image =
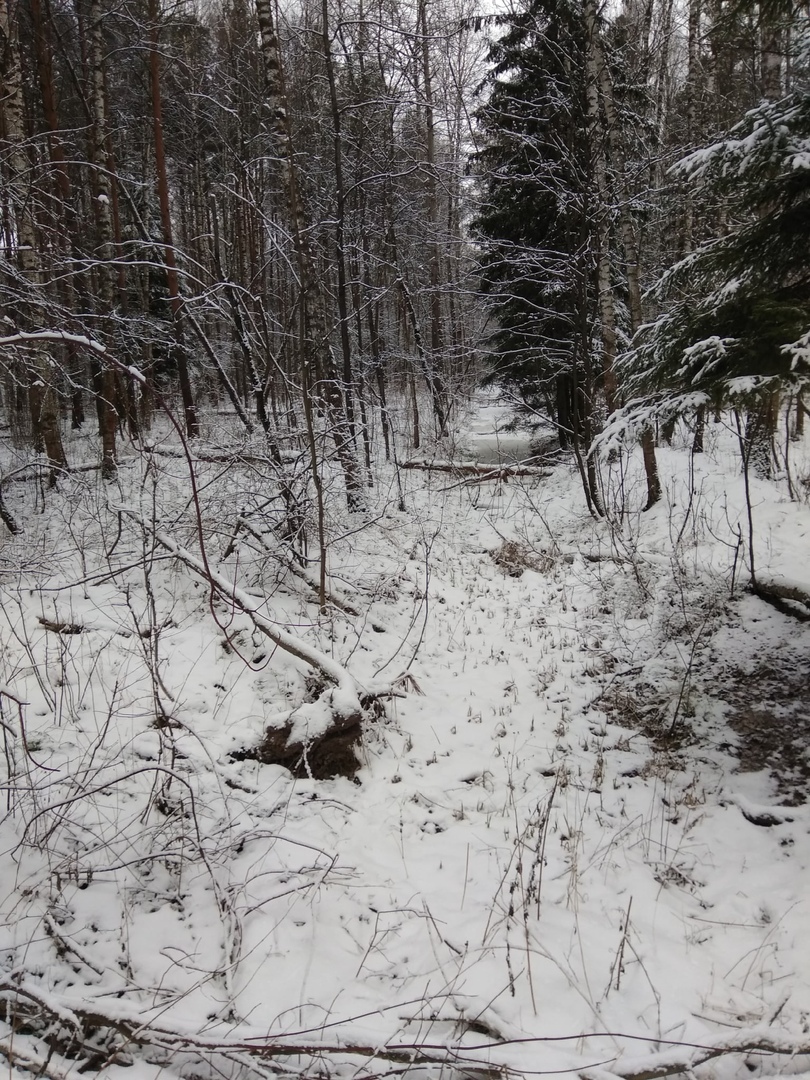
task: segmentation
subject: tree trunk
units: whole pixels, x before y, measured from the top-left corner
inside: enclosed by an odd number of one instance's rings
[[[598,74],[602,105],[606,124],[606,133],[616,173],[619,205],[619,224],[624,256],[631,335],[635,335],[643,322],[639,249],[630,209],[631,203],[624,149],[614,97],[612,78],[606,62],[598,25],[594,0],[586,0],[586,18],[589,36],[589,45]],[[646,510],[651,507],[661,498],[661,488],[657,465],[652,427],[646,427],[641,435],[642,450],[647,486]]]
[[[190,379],[182,322],[182,305],[173,239],[169,191],[163,132],[159,45],[159,19],[158,0],[149,0],[150,39],[149,44],[149,64],[156,175],[163,239],[163,259],[166,271],[167,285],[175,339],[174,357],[183,405],[186,435],[189,439],[199,436],[199,424]]]
[[[20,61],[18,11],[16,0],[0,0],[0,75],[2,79],[2,116],[8,163],[9,193],[16,232],[16,255],[20,273],[29,289],[21,305],[30,324],[36,329],[45,324],[47,316],[42,304],[43,282],[31,195],[31,166],[24,148],[26,138],[22,76]],[[31,419],[35,438],[39,438],[52,468],[51,483],[55,482],[56,470],[64,469],[67,463],[61,436],[57,398],[52,383],[52,366],[46,349],[35,346],[31,349],[30,393]]]
[[[89,12],[88,73],[88,94],[92,120],[92,156],[94,168],[94,205],[97,240],[97,262],[96,266],[98,307],[104,329],[99,336],[105,344],[112,345],[112,334],[109,328],[114,306],[113,274],[114,238],[111,199],[111,171],[108,154],[107,117],[104,71],[103,13],[101,0],[91,0]],[[97,387],[97,393],[102,449],[101,475],[106,480],[114,480],[117,474],[116,441],[115,378],[113,368],[102,364]]]
[[[782,84],[782,73],[784,49],[784,31],[772,17],[761,17],[760,34],[760,88],[762,97],[770,101],[775,101],[781,98],[783,93]]]
[[[610,211],[611,203],[608,185],[607,166],[599,103],[599,69],[596,40],[597,29],[595,12],[591,1],[585,6],[589,33],[586,78],[586,91],[588,126],[588,138],[593,166],[598,203],[597,212],[597,285],[602,345],[602,375],[606,406],[609,414],[616,408],[617,387],[614,367],[617,350],[617,331],[610,251],[611,243]]]
[[[335,256],[337,275],[337,299],[340,337],[343,366],[343,390],[348,427],[354,443],[355,430],[353,400],[354,390],[347,295],[347,281],[344,239],[345,229],[346,205],[343,172],[343,143],[340,112],[329,31],[328,0],[322,0],[322,47],[328,82],[332,125],[332,136],[336,191]]]
[[[701,0],[689,0],[688,37],[688,62],[686,86],[686,145],[691,151],[697,134],[698,69],[699,61],[699,37],[701,14]],[[694,196],[690,185],[687,190],[685,198],[682,250],[684,255],[692,251],[694,243]]]
[[[747,442],[747,456],[750,467],[755,476],[761,479],[773,479],[774,439],[779,411],[779,392],[766,393],[758,407],[746,411],[745,438]]]
[[[697,408],[696,415],[695,429],[692,447],[692,455],[704,453],[704,441],[706,421],[706,406],[702,405]]]
[[[429,384],[434,401],[434,412],[437,422],[439,439],[445,435],[448,418],[448,401],[441,370],[443,344],[442,307],[439,286],[441,274],[441,249],[438,233],[439,224],[436,170],[435,123],[427,15],[427,0],[419,0],[417,15],[424,96],[426,139],[427,223],[429,234],[430,266],[430,357],[424,356],[423,367],[430,368]]]
[[[301,348],[302,387],[311,386],[322,395],[337,456],[343,471],[348,509],[354,511],[364,508],[363,488],[360,468],[357,460],[327,332],[323,309],[323,289],[317,277],[308,235],[309,218],[300,191],[294,161],[280,51],[272,13],[272,0],[255,0],[260,31],[264,73],[265,130],[278,163],[295,251],[305,315],[303,322],[306,338]],[[315,371],[322,375],[317,387],[312,377]]]
[[[657,144],[660,148],[666,145],[667,127],[669,116],[671,85],[670,64],[673,14],[674,0],[662,0],[659,47],[658,52],[658,70],[655,77],[655,124],[657,135]],[[653,185],[656,190],[660,190],[664,183],[664,157],[660,152],[655,159]]]

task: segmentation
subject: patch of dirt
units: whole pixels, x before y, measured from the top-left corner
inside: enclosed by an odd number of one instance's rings
[[[295,777],[319,780],[341,776],[353,779],[361,765],[357,753],[362,737],[362,715],[358,713],[345,716],[335,715],[333,723],[326,732],[304,745],[291,738],[292,724],[291,720],[281,727],[267,728],[263,739],[258,745],[237,750],[230,755],[233,761],[253,760],[266,764],[277,764],[289,769]]]
[[[680,717],[674,725],[672,719],[672,703],[652,684],[641,681],[627,684],[615,683],[599,699],[599,705],[612,723],[646,736],[655,754],[672,755],[692,742],[694,735],[691,725],[684,719]],[[684,764],[671,756],[670,765],[680,769]]]
[[[724,724],[738,737],[721,745],[738,758],[738,773],[768,771],[775,787],[779,804],[795,807],[810,802],[810,634],[792,620],[782,621],[779,617],[753,618],[751,610],[738,613],[731,609],[725,629],[732,631],[696,654],[693,686],[699,693],[724,705]],[[664,760],[669,768],[681,768],[683,752],[699,738],[689,721],[691,713],[684,709],[674,725],[671,693],[646,681],[633,679],[614,681],[597,702],[610,721],[647,738],[653,755],[645,768],[654,769]]]
[[[810,795],[810,647],[807,651],[794,649],[781,649],[748,672],[731,672],[724,680],[719,696],[730,708],[727,718],[730,727],[739,737],[738,753],[740,772],[769,770],[785,805],[803,805]]]

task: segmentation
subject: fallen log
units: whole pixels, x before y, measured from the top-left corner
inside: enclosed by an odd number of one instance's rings
[[[339,775],[353,777],[360,763],[355,752],[361,737],[363,719],[381,715],[383,698],[402,695],[403,690],[391,683],[373,687],[361,687],[347,670],[331,657],[278,625],[260,611],[262,605],[232,581],[213,568],[205,557],[199,559],[160,529],[152,530],[134,511],[127,509],[125,513],[151,534],[159,545],[208,583],[213,595],[226,601],[229,608],[238,610],[248,617],[256,630],[266,637],[276,646],[313,669],[321,688],[314,701],[303,703],[267,728],[263,739],[258,745],[233,752],[234,760],[256,760],[266,764],[280,764],[297,776],[324,779]]]
[[[9,976],[0,976],[0,1000],[19,1026],[12,1039],[0,1039],[0,1056],[23,1071],[52,1080],[72,1080],[87,1072],[87,1059],[106,1065],[138,1047],[148,1061],[150,1052],[189,1053],[208,1063],[221,1059],[244,1066],[249,1060],[270,1062],[287,1058],[341,1061],[354,1058],[435,1069],[440,1076],[449,1067],[460,1075],[494,1078],[520,1075],[524,1070],[510,1068],[509,1047],[534,1045],[539,1053],[545,1045],[599,1039],[621,1044],[654,1041],[665,1049],[637,1056],[625,1056],[612,1046],[605,1061],[591,1062],[574,1059],[564,1072],[581,1080],[657,1080],[687,1074],[702,1064],[722,1057],[756,1055],[793,1059],[810,1053],[810,1041],[805,1031],[777,1031],[770,1028],[744,1029],[700,1042],[660,1039],[613,1031],[512,1038],[488,1038],[475,1042],[463,1039],[442,1041],[370,1040],[354,1036],[349,1024],[330,1039],[317,1030],[286,1033],[260,1033],[246,1025],[226,1028],[222,1023],[200,1032],[193,1023],[178,1019],[173,1025],[167,1015],[167,1004],[145,1003],[140,1007],[124,1000],[109,1001],[86,993],[56,994],[16,972]],[[33,1032],[47,1027],[52,1037],[47,1058],[41,1056],[42,1041]],[[99,1034],[104,1035],[102,1054],[98,1054]],[[380,1070],[381,1076],[390,1075],[389,1068]]]
[[[810,621],[810,592],[803,584],[785,579],[779,580],[763,578],[758,574],[751,584],[751,591],[762,600],[782,613],[804,622]]]
[[[0,477],[0,489],[7,484],[41,479],[43,475],[55,469],[56,473],[61,476],[65,476],[98,471],[101,467],[100,463],[88,463],[72,466],[68,468],[55,468],[52,463],[45,461],[40,462],[34,462],[20,467],[13,472]],[[119,464],[129,464],[133,459],[129,459],[125,462],[119,462]]]
[[[214,449],[208,450],[195,450],[192,454],[182,448],[162,446],[148,446],[148,453],[158,456],[183,460],[195,463],[230,464],[237,463],[255,465],[277,465],[269,453],[264,455],[240,451],[237,447],[231,451]],[[291,451],[286,451],[281,454],[281,464],[295,464],[301,460],[301,454]]]
[[[453,475],[477,477],[483,480],[488,479],[501,479],[508,481],[509,477],[547,477],[551,473],[547,470],[539,467],[521,463],[492,465],[473,462],[464,462],[416,460],[402,463],[402,468],[448,473]]]
[[[78,623],[58,620],[51,620],[45,617],[40,616],[38,620],[45,630],[62,635],[76,635],[80,634],[86,629],[83,625]]]

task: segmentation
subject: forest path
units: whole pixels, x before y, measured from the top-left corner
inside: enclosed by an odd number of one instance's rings
[[[364,614],[320,616],[310,593],[284,577],[264,549],[244,545],[222,568],[262,599],[273,618],[347,667],[360,684],[398,679],[411,690],[366,723],[357,778],[295,779],[283,768],[230,757],[304,697],[306,673],[290,659],[269,651],[240,613],[216,604],[183,565],[161,560],[150,569],[160,641],[131,632],[147,602],[140,565],[111,578],[99,543],[99,579],[87,584],[48,579],[40,596],[25,583],[6,588],[16,630],[5,643],[16,694],[26,702],[26,736],[48,807],[48,848],[30,845],[22,871],[15,864],[20,822],[13,814],[0,823],[0,877],[13,918],[0,925],[0,945],[47,978],[48,993],[108,997],[130,976],[142,1002],[179,1028],[322,1041],[333,1046],[464,1045],[475,1050],[478,1075],[570,1072],[679,1041],[702,1043],[733,1026],[796,1022],[810,1007],[802,944],[810,937],[808,807],[787,807],[767,769],[744,773],[721,687],[755,685],[767,651],[784,643],[799,658],[802,639],[752,596],[729,601],[728,544],[714,558],[713,535],[671,478],[661,508],[627,516],[622,530],[590,517],[566,466],[524,477],[463,478],[427,470],[402,470],[403,511],[393,467],[379,469],[374,515],[344,519],[330,546],[330,572]],[[96,966],[81,974],[40,929],[55,895],[60,923]],[[218,504],[232,515],[238,476],[205,464],[199,469],[211,522]],[[154,725],[152,660],[170,694],[176,726]],[[40,614],[86,623],[87,633],[58,636],[40,623]],[[480,414],[464,437],[501,438]],[[54,517],[50,549],[63,544],[64,520]],[[72,513],[85,538],[97,519]],[[634,474],[622,472],[623,491],[632,499]],[[210,552],[230,536],[210,529]],[[29,768],[17,798],[28,800]],[[65,702],[55,725],[52,701]]]
[[[457,449],[457,457],[487,465],[513,464],[529,459],[532,455],[532,435],[527,428],[514,426],[512,422],[514,410],[510,406],[502,404],[482,391],[476,398],[472,412],[464,428],[464,432]]]

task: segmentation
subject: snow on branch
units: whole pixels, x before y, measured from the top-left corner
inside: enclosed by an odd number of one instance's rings
[[[164,548],[190,569],[205,579],[220,596],[232,603],[249,618],[256,628],[281,649],[318,671],[324,678],[335,685],[336,693],[334,704],[338,712],[356,712],[360,707],[358,686],[346,669],[326,654],[303,641],[274,623],[261,612],[260,607],[248,593],[183,547],[162,530],[156,528],[153,532],[155,540]],[[127,509],[126,513],[145,528],[147,524],[134,512]]]
[[[361,734],[361,721],[380,706],[379,699],[401,694],[403,689],[390,683],[362,688],[347,669],[325,653],[284,629],[262,612],[263,602],[257,602],[234,582],[214,569],[206,559],[198,558],[161,529],[151,529],[135,510],[125,509],[125,513],[153,536],[156,542],[188,568],[208,583],[213,593],[247,616],[257,630],[283,651],[310,667],[328,684],[315,701],[301,704],[278,724],[268,728],[262,743],[252,750],[239,751],[237,756],[281,764],[295,772],[318,779],[338,774],[353,774],[359,764],[354,751]]]
[[[805,1033],[776,1033],[769,1029],[741,1029],[731,1036],[726,1035],[702,1044],[673,1044],[669,1049],[652,1054],[623,1058],[608,1070],[602,1068],[584,1071],[582,1075],[589,1080],[607,1080],[614,1077],[623,1080],[656,1080],[678,1074],[690,1074],[691,1070],[711,1060],[728,1055],[759,1053],[770,1055],[796,1056],[810,1054],[810,1037]]]
[[[593,439],[588,455],[605,456],[622,448],[625,443],[632,442],[647,428],[674,415],[688,413],[709,402],[709,397],[705,392],[696,391],[680,394],[664,394],[634,399],[610,416],[603,431]]]
[[[58,1030],[63,1055],[53,1055],[61,1068],[43,1069],[43,1059],[29,1047],[28,1037],[18,1034],[13,1041],[0,1038],[0,1054],[22,1070],[59,1079],[76,1071],[74,1061],[95,1057],[99,1030],[105,1030],[121,1041],[121,1051],[137,1048],[192,1054],[205,1061],[217,1057],[239,1064],[289,1058],[345,1059],[354,1058],[379,1061],[390,1075],[388,1063],[457,1069],[484,1068],[489,1075],[517,1075],[523,1070],[509,1049],[532,1047],[534,1056],[545,1045],[607,1038],[613,1043],[639,1041],[639,1036],[616,1031],[466,1042],[460,1039],[443,1042],[388,1040],[380,1042],[352,1036],[349,1017],[345,1034],[325,1039],[323,1028],[285,1033],[260,1032],[249,1024],[211,1026],[203,1035],[187,1022],[168,1023],[165,1006],[140,1007],[102,995],[91,997],[56,995],[16,973],[0,979],[0,999],[13,1014],[16,1005],[34,1001],[42,1011],[42,1020],[51,1026],[52,1042]],[[804,1032],[776,1032],[769,1028],[749,1028],[701,1042],[671,1041],[665,1050],[634,1056],[619,1056],[592,1066],[572,1058],[569,1073],[584,1080],[655,1080],[686,1073],[705,1063],[724,1056],[758,1054],[793,1058],[810,1054],[810,1037]],[[116,1060],[115,1046],[109,1050],[108,1063]],[[531,1072],[542,1074],[542,1064]]]
[[[758,170],[773,169],[775,164],[791,170],[808,168],[808,139],[806,134],[808,118],[808,100],[802,93],[798,91],[781,101],[764,102],[748,112],[742,120],[731,129],[728,137],[692,152],[673,165],[670,171],[673,175],[687,177],[699,182],[705,182],[718,172],[731,181],[739,183]]]
[[[32,332],[17,331],[13,334],[0,337],[0,347],[9,347],[17,345],[32,344],[40,342],[59,342],[84,347],[99,355],[107,355],[108,351],[106,346],[96,340],[85,335],[77,334],[61,330],[43,330]],[[135,369],[128,369],[138,381],[145,382],[145,377]]]

